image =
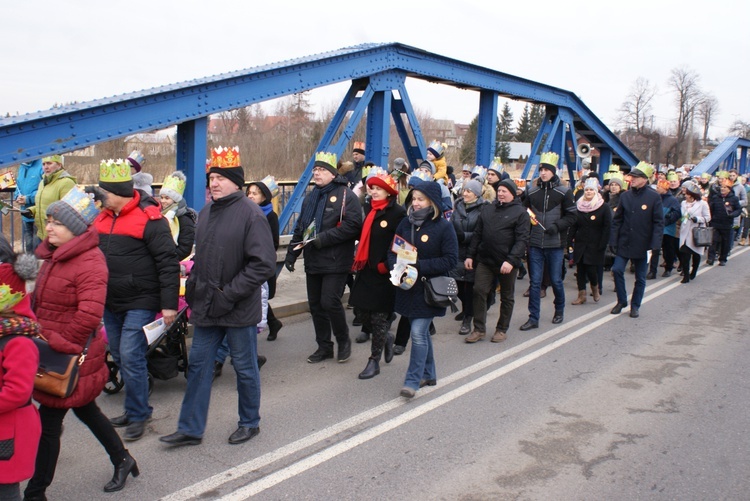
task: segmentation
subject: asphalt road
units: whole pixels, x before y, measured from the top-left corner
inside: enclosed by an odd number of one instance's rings
[[[157,438],[175,430],[185,382],[183,377],[157,382],[151,401],[155,411],[147,436],[128,447],[138,461],[142,475],[129,479],[125,491],[107,496],[101,489],[113,472],[105,452],[72,413],[67,416],[57,477],[48,491],[48,499],[171,499],[304,499],[516,500],[747,499],[750,488],[748,444],[750,388],[750,338],[746,333],[750,255],[747,248],[736,248],[727,267],[702,267],[697,280],[682,286],[677,276],[649,281],[640,319],[608,314],[615,301],[610,278],[606,280],[602,302],[570,307],[575,287],[572,272],[566,277],[566,321],[560,326],[552,326],[552,294],[543,300],[541,328],[524,333],[516,330],[526,319],[525,280],[518,282],[516,309],[507,342],[466,344],[451,315],[437,321],[438,334],[434,338],[439,381],[437,387],[421,390],[411,402],[398,397],[410,352],[381,367],[381,375],[363,382],[356,378],[365,365],[370,345],[356,345],[349,363],[307,364],[304,359],[316,348],[308,314],[289,318],[275,343],[259,338],[260,352],[270,359],[262,371],[261,434],[246,444],[232,447],[226,440],[236,426],[236,395],[231,367],[215,382],[208,429],[201,446],[167,449]],[[107,415],[121,414],[122,393],[97,399]],[[493,326],[498,312],[495,305],[487,323]]]

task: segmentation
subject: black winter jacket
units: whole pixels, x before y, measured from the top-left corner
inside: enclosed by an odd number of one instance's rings
[[[474,282],[474,270],[465,270],[464,260],[469,257],[468,250],[473,236],[473,232],[479,219],[482,207],[488,203],[485,199],[479,198],[476,204],[467,209],[463,199],[458,199],[450,220],[456,232],[459,247],[458,262],[455,269],[449,274],[457,280],[469,282]]]
[[[358,199],[351,189],[347,187],[347,179],[340,175],[331,182],[340,185],[328,194],[324,210],[321,228],[317,228],[317,236],[322,244],[320,249],[316,248],[312,242],[308,243],[302,250],[294,251],[294,245],[288,246],[287,257],[293,261],[304,251],[304,260],[305,272],[315,274],[338,273],[350,273],[354,257],[355,241],[359,237],[362,225],[362,209]],[[299,220],[295,227],[292,242],[302,241],[305,229]],[[305,209],[307,205],[314,202],[314,191],[303,200],[301,213],[305,213]]]
[[[109,275],[107,291],[106,306],[111,312],[122,312],[135,309],[146,309],[156,311],[167,309],[177,310],[179,289],[179,263],[176,256],[176,247],[167,222],[162,216],[158,202],[141,190],[135,190],[133,199],[116,215],[109,209],[104,209],[96,218],[94,224],[99,234],[99,246],[106,258]]]
[[[723,197],[720,192],[710,192],[708,203],[711,214],[710,226],[717,229],[732,229],[734,218],[741,214],[741,208],[739,200],[731,189],[727,196]]]
[[[524,201],[525,206],[531,208],[537,220],[541,224],[532,226],[528,246],[542,248],[563,248],[567,242],[566,234],[569,227],[575,222],[576,214],[576,206],[571,189],[562,185],[559,177],[555,174],[547,183],[543,182],[540,178],[527,186]],[[557,232],[551,235],[546,233],[544,229],[556,228]]]
[[[574,249],[573,258],[575,263],[582,263],[588,265],[604,265],[606,248],[609,242],[612,220],[612,209],[605,203],[597,209],[591,212],[577,212],[576,222],[571,228],[569,235],[570,240],[574,242]]]
[[[664,222],[661,196],[652,188],[646,186],[638,189],[632,188],[622,193],[619,200],[619,204],[614,214],[610,239],[610,245],[617,247],[617,255],[631,259],[645,259],[648,250],[661,248]]]
[[[473,259],[475,268],[478,261],[488,266],[497,273],[505,260],[516,269],[522,265],[529,239],[530,223],[530,217],[517,196],[511,203],[502,204],[498,201],[482,206],[480,216],[477,222],[468,251],[468,257]]]
[[[186,284],[186,299],[192,310],[191,323],[200,326],[243,327],[257,325],[261,320],[261,285],[275,275],[276,256],[269,224],[260,208],[240,191],[207,204],[200,212],[196,228],[196,251],[193,267]]]

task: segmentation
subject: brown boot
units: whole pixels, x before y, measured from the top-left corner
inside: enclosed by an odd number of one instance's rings
[[[575,305],[580,305],[586,303],[587,299],[585,290],[581,291],[578,291],[578,297],[570,304]]]
[[[477,342],[481,340],[485,337],[485,333],[475,330],[464,340],[468,343],[473,343]]]
[[[740,246],[746,246],[747,244],[747,238],[741,238],[740,242],[739,243]]]
[[[592,294],[594,302],[598,302],[600,299],[599,287],[598,285],[596,286],[591,286]]]

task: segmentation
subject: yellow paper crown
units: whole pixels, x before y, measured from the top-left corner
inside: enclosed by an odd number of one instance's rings
[[[616,164],[611,164],[608,169],[609,172],[620,172],[620,166]]]
[[[132,181],[130,166],[127,162],[122,159],[113,160],[113,158],[100,163],[100,172],[99,181],[113,183]]]
[[[62,165],[63,163],[63,156],[58,154],[54,154],[49,156],[43,157],[42,161],[43,163],[50,162],[56,162]]]
[[[653,176],[654,172],[654,167],[647,162],[641,160],[631,171],[631,175],[633,175],[634,171],[638,171],[644,175],[649,179]]]
[[[724,179],[729,178],[729,172],[725,170],[721,170],[716,173],[716,177],[720,179]]]
[[[172,173],[166,177],[163,183],[161,191],[164,192],[164,190],[170,190],[176,192],[180,195],[183,195],[186,187],[186,180],[180,177],[174,173]]]
[[[336,169],[337,165],[337,156],[335,153],[325,152],[317,152],[315,155],[315,162],[322,162],[328,165],[334,169]]]
[[[210,167],[224,168],[241,167],[241,162],[239,149],[238,145],[232,148],[219,146],[218,148],[211,150],[211,162]]]
[[[2,284],[0,287],[0,311],[4,311],[8,310],[13,307],[17,304],[23,299],[24,295],[22,292],[13,293],[10,286],[6,284]]]
[[[559,157],[558,153],[550,152],[546,152],[541,154],[540,159],[540,164],[544,164],[552,166],[556,169],[558,165]]]

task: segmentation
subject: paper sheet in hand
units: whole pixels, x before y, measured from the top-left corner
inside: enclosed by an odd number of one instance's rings
[[[303,233],[303,237],[301,242],[297,243],[293,250],[299,250],[303,248],[306,244],[315,239],[317,235],[316,226],[315,220],[313,220]]]
[[[153,344],[165,330],[166,326],[162,317],[144,326],[143,329],[146,336],[148,345]]]

